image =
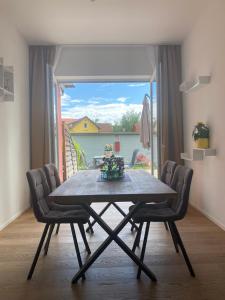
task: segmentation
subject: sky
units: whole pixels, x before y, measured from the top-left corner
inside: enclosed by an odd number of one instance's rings
[[[97,119],[100,122],[114,123],[119,121],[124,113],[131,111],[141,112],[143,99],[145,95],[150,93],[150,84],[147,82],[127,82],[123,83],[76,83],[74,88],[65,88],[62,98],[62,118],[73,118],[78,119],[87,116],[94,121]],[[156,89],[154,86],[153,93],[153,97],[156,98]]]

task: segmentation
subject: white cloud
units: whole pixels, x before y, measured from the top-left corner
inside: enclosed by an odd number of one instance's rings
[[[127,97],[120,97],[116,99],[118,102],[122,102],[123,103],[130,98]]]
[[[61,104],[62,107],[70,107],[70,106],[69,102],[66,102],[62,101]]]
[[[108,122],[112,123],[112,124],[121,119],[122,115],[129,111],[134,110],[132,111],[141,112],[142,110],[142,104],[133,104],[117,103],[114,103],[110,104],[101,104],[99,105],[89,104],[85,106],[77,105],[76,107],[64,108],[62,112],[62,117],[65,118],[80,118],[86,115],[91,119],[93,119],[98,118],[100,122]]]
[[[133,83],[128,85],[130,87],[142,87],[147,85],[149,83]]]
[[[61,96],[61,103],[62,107],[67,107],[71,106],[72,103],[80,103],[85,101],[82,99],[71,99],[73,98],[69,95],[65,93]]]
[[[64,101],[68,101],[72,99],[71,96],[65,93],[61,96],[61,100]]]
[[[99,101],[92,100],[88,100],[88,103],[91,104],[99,104]]]
[[[61,96],[61,106],[64,107],[69,107],[70,106],[69,102],[71,101],[71,96],[65,93]]]
[[[88,103],[91,104],[99,104],[101,102],[105,102],[114,100],[110,98],[106,98],[95,96],[97,97],[92,97],[87,100]]]
[[[82,99],[73,99],[69,101],[72,103],[80,103],[85,101]]]
[[[98,101],[105,100],[105,98],[101,97],[93,97],[89,99],[92,100],[97,100]]]

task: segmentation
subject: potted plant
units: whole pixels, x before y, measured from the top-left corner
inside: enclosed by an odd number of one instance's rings
[[[201,148],[205,149],[209,148],[209,129],[208,125],[202,122],[198,122],[195,126],[192,133],[192,136],[194,140],[195,146],[197,148]]]
[[[112,156],[113,154],[113,145],[111,144],[106,144],[104,149],[104,153],[105,157],[109,157],[108,158]]]
[[[111,157],[105,157],[103,160],[104,162],[101,168],[101,175],[103,179],[108,180],[118,180],[124,177],[124,162],[123,158],[117,157],[116,158],[113,154]]]

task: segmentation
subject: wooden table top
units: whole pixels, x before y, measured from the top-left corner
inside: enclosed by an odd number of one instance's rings
[[[100,170],[86,170],[84,171],[80,171],[63,183],[54,191],[49,196],[49,200],[52,200],[58,203],[69,204],[73,204],[82,203],[90,201],[93,202],[117,202],[140,201],[149,202],[156,201],[154,202],[165,200],[169,198],[177,198],[177,193],[159,180],[152,176],[147,172],[143,170],[126,170],[126,173],[130,176],[130,181],[113,181],[101,182],[97,181],[100,174]]]

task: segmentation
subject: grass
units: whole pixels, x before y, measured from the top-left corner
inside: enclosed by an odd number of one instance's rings
[[[134,164],[136,165],[132,166],[132,169],[150,169],[150,166],[149,166],[145,164]]]

